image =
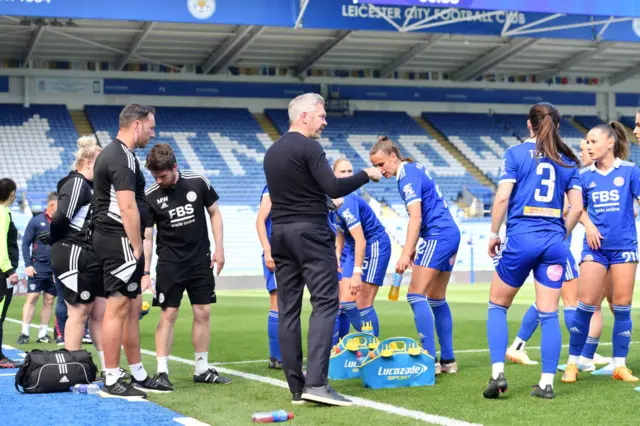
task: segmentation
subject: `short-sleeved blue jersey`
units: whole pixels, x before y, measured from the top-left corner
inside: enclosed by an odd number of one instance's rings
[[[635,250],[638,246],[637,233],[634,215],[634,201],[640,197],[640,170],[636,164],[618,159],[616,159],[611,169],[605,172],[598,170],[595,164],[585,168],[580,171],[583,193],[583,202],[591,220],[604,238],[601,242],[601,249],[610,250]]]
[[[378,219],[372,209],[363,198],[354,192],[344,197],[344,203],[336,210],[337,223],[345,234],[345,244],[353,245],[356,243],[350,233],[351,229],[359,225],[362,227],[365,239],[368,244],[376,241],[386,234],[385,229]]]
[[[459,233],[459,229],[447,207],[447,204],[434,181],[424,166],[418,163],[412,162],[402,164],[397,174],[398,188],[401,197],[407,207],[412,204],[420,202],[421,206],[422,221],[420,231],[420,236],[424,238],[428,236],[433,236]]]
[[[271,235],[272,225],[271,213],[270,212],[265,221],[265,225],[268,238],[270,242]],[[269,196],[269,191],[267,186],[265,185],[260,198],[260,205],[262,201],[262,200],[265,196]]]
[[[571,189],[581,190],[579,171],[576,164],[561,153],[562,162],[575,167],[564,167],[550,160],[536,150],[535,140],[528,140],[523,143],[509,148],[504,155],[500,177],[500,183],[509,182],[514,183],[508,206],[507,228],[506,233],[510,235],[540,231],[545,231],[566,233],[562,214],[566,192]]]

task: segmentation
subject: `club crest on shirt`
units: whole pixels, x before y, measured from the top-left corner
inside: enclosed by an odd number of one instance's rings
[[[405,195],[405,199],[407,199],[415,196],[415,193],[413,189],[411,183],[407,184],[403,187],[403,191]]]
[[[613,182],[615,186],[620,187],[624,185],[625,181],[623,177],[621,176],[619,176],[615,178]]]
[[[186,196],[187,200],[190,202],[194,202],[197,198],[197,194],[193,191],[189,191]]]
[[[41,227],[45,227],[47,225],[43,222],[40,223]]]

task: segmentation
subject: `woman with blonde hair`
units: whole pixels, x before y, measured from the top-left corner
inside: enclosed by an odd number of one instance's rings
[[[75,154],[74,170],[58,182],[58,209],[52,220],[49,241],[52,245],[51,254],[51,262],[56,278],[62,285],[62,295],[66,303],[69,316],[65,326],[65,349],[70,350],[80,350],[87,319],[89,320],[89,328],[92,339],[100,358],[104,370],[104,356],[102,351],[101,330],[105,307],[104,290],[100,264],[91,243],[90,226],[93,191],[93,171],[95,161],[102,149],[94,136],[84,136],[78,139],[78,149]]]

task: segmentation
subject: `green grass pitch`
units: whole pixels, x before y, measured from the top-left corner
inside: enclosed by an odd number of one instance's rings
[[[508,363],[505,370],[510,389],[500,400],[485,400],[481,394],[491,370],[485,328],[487,313],[488,284],[467,285],[457,284],[450,287],[447,298],[452,310],[454,322],[454,344],[460,369],[459,374],[438,377],[435,387],[376,390],[364,389],[359,380],[335,381],[331,384],[340,392],[397,407],[468,422],[488,425],[523,424],[561,424],[600,425],[605,424],[628,425],[637,424],[639,393],[634,391],[635,384],[618,382],[607,376],[593,376],[583,373],[576,384],[570,385],[560,383],[560,374],[556,374],[556,399],[550,401],[534,399],[529,396],[530,387],[539,380],[540,366],[521,366]],[[273,385],[235,376],[230,386],[196,385],[191,381],[193,366],[170,360],[170,377],[177,390],[171,394],[148,394],[151,400],[174,410],[212,425],[237,425],[250,423],[252,412],[285,409],[295,414],[294,423],[305,425],[404,425],[425,424],[419,420],[359,406],[348,408],[327,408],[309,405],[292,407],[288,390]],[[209,360],[224,368],[274,379],[285,380],[282,372],[267,369],[266,362],[238,363],[242,361],[266,360],[268,356],[267,322],[268,296],[264,290],[218,291],[218,303],[212,306],[212,339]],[[380,292],[376,305],[381,325],[381,338],[400,336],[417,338],[411,310],[403,295],[396,303],[385,300],[389,287],[383,287]],[[193,351],[190,332],[192,316],[185,296],[181,313],[175,328],[173,355],[193,361]],[[515,336],[523,314],[533,299],[533,286],[526,284],[508,314],[511,341]],[[154,331],[159,315],[158,307],[153,309],[141,322],[142,348],[154,352]],[[20,324],[6,321],[4,343],[14,346],[20,331]],[[9,318],[20,319],[24,298],[15,297],[8,313]],[[609,343],[611,338],[612,315],[605,309],[605,326],[601,342]],[[143,362],[150,375],[155,374],[156,364],[154,356],[144,355]],[[630,369],[640,368],[636,347],[632,346],[629,358]],[[303,330],[306,331],[310,307],[306,298],[303,314]],[[54,345],[30,344],[20,348],[26,350],[42,347],[53,349]],[[610,357],[612,346],[601,346],[597,353]],[[530,358],[540,360],[539,349],[529,349]],[[538,330],[528,346],[538,346],[540,334]],[[564,345],[568,344],[568,335],[562,321]],[[562,352],[561,363],[566,362],[567,352],[566,346]],[[38,332],[32,328],[32,341]],[[123,355],[123,367],[128,368]]]

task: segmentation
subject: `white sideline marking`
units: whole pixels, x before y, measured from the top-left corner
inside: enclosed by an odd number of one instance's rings
[[[483,426],[480,424],[467,422],[446,417],[403,408],[362,398],[343,395],[347,398],[351,399],[356,405],[406,417],[434,424],[446,426]],[[219,372],[232,375],[246,379],[271,385],[289,390],[288,384],[285,381],[272,378],[230,369],[223,367],[217,367],[221,363],[209,365],[215,366]],[[193,366],[195,366],[195,361],[170,355],[169,359],[173,361]],[[144,349],[141,349],[141,353],[150,356],[156,356],[156,352]],[[22,325],[22,321],[9,318],[5,320],[11,322]],[[31,328],[38,328],[40,327],[32,324]],[[478,352],[485,352],[489,350],[481,350]],[[48,331],[54,331],[50,327]],[[193,424],[193,426],[201,426],[199,425]],[[266,362],[264,361],[254,361],[257,362]]]
[[[211,426],[208,424],[200,421],[191,417],[182,417],[172,419],[176,422],[181,424],[185,426]]]
[[[350,399],[357,405],[381,411],[431,423],[446,426],[481,426],[479,425],[442,416],[429,414],[422,412],[373,401],[362,398],[343,395]],[[285,381],[272,378],[216,366],[216,368],[219,372],[240,377],[245,379],[263,383],[283,388],[289,390],[288,384]],[[189,365],[195,366],[195,361],[175,356],[169,356],[169,360]],[[156,356],[156,352],[144,349],[141,349],[141,353],[151,356]]]
[[[218,365],[237,365],[246,364],[261,363],[265,363],[269,362],[268,358],[267,360],[251,360],[216,362],[212,362],[209,364]],[[483,349],[470,349],[454,350],[454,353],[485,353],[489,352],[489,348]],[[6,318],[5,321],[13,322],[18,324],[22,324],[21,321],[10,318]],[[600,342],[598,346],[612,346],[612,342]],[[541,349],[541,346],[526,346],[527,349]],[[39,329],[39,326],[33,324],[29,326],[36,329]],[[3,348],[17,349],[7,345],[3,345]],[[630,344],[640,344],[640,341],[631,341]],[[570,344],[566,344],[561,346],[564,348],[568,348]],[[53,328],[49,328],[48,331],[53,331]]]

